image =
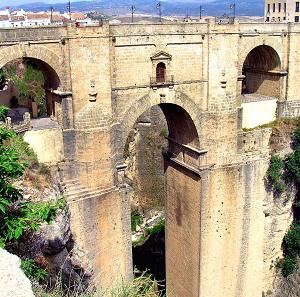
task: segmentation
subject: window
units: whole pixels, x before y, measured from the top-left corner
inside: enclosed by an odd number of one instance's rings
[[[270,10],[270,4],[267,4],[267,11],[269,14]]]
[[[269,17],[266,17],[266,22],[269,22]]]
[[[295,22],[299,22],[299,16],[295,16]]]
[[[273,3],[273,12],[275,12],[275,3]]]
[[[281,18],[279,16],[278,19],[279,23],[281,20]]]
[[[299,2],[296,2],[296,5],[295,12],[299,12]]]
[[[284,3],[284,11],[286,14],[286,3]]]
[[[286,20],[286,17],[283,17],[283,20]]]
[[[272,22],[275,22],[275,17],[272,17]]]
[[[278,3],[278,12],[281,12],[281,3]]]
[[[165,82],[166,67],[164,63],[161,62],[157,64],[156,71],[156,81],[157,83],[161,83]]]

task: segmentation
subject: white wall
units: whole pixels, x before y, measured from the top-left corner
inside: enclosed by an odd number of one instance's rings
[[[278,100],[274,99],[272,100],[268,100],[260,101],[245,103],[242,104],[243,112],[243,118],[242,127],[245,128],[253,128],[260,125],[266,124],[275,120],[276,116],[277,101]]]

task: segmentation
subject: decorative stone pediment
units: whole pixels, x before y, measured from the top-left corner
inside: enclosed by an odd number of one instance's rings
[[[158,52],[153,55],[152,54],[151,60],[171,60],[172,56],[169,54],[163,51],[159,51],[161,52]]]

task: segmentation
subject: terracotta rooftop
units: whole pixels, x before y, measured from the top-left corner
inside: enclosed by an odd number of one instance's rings
[[[77,20],[83,20],[87,18],[85,14],[78,12],[74,12],[76,13],[71,13],[71,15],[72,19]]]
[[[48,14],[44,13],[27,13],[27,15],[26,15],[28,20],[46,19],[48,19],[51,17]]]
[[[8,15],[0,15],[0,21],[8,21],[9,19]]]
[[[23,16],[11,16],[11,20],[12,22],[17,21],[25,21],[25,17]]]

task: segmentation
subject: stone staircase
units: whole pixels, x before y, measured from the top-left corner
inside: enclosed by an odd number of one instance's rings
[[[101,195],[113,189],[114,188],[108,189],[104,189],[99,187],[97,188],[88,188],[84,186],[76,179],[72,180],[63,181],[62,186],[65,198],[68,203],[72,203],[76,201],[87,199],[96,198]]]

